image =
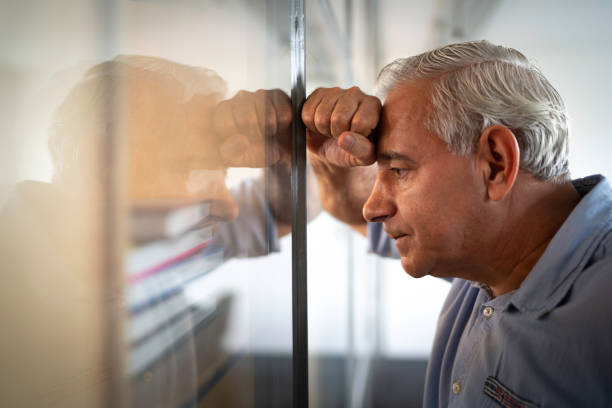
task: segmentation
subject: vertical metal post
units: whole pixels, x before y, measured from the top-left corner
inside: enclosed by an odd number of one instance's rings
[[[127,406],[124,366],[123,334],[122,329],[124,314],[121,305],[123,278],[122,244],[124,235],[121,206],[122,202],[123,149],[120,126],[122,111],[122,91],[117,78],[112,76],[103,82],[103,86],[110,90],[101,111],[109,125],[99,147],[100,167],[96,169],[103,181],[100,187],[100,192],[105,201],[100,210],[103,221],[101,232],[101,273],[103,273],[103,293],[101,297],[105,336],[104,351],[104,361],[107,379],[100,404],[104,406],[121,408]],[[117,33],[121,29],[118,20],[119,12],[117,0],[107,1],[99,0],[95,3],[101,24],[100,39],[100,51],[104,59],[109,59],[116,55],[118,43]]]
[[[306,231],[306,148],[305,127],[301,120],[301,111],[305,98],[305,0],[291,0],[291,97],[293,108],[292,142],[291,186],[292,208],[292,298],[293,344],[293,407],[308,408],[308,336],[307,313],[307,294]]]

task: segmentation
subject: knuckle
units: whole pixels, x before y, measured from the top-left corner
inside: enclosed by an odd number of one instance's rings
[[[338,94],[340,94],[343,90],[339,87],[332,87],[330,88],[318,88],[322,91],[320,93],[321,95],[321,99],[324,100],[331,98],[333,98]]]
[[[382,104],[379,98],[375,96],[368,96],[368,99],[373,106],[379,111],[382,109]]]
[[[281,98],[283,99],[288,98],[287,94],[282,90],[278,88],[276,88],[269,91],[271,95],[272,95],[277,98]]]
[[[268,93],[268,91],[261,89],[259,89],[253,93],[253,96],[258,103],[265,103],[269,96]]]
[[[346,127],[349,120],[349,119],[348,115],[344,112],[334,112],[331,117],[331,123],[332,127],[336,128],[341,128]]]
[[[365,118],[362,116],[358,116],[353,118],[351,125],[353,125],[351,127],[357,130],[367,130],[371,127],[370,125],[370,121]]]
[[[321,87],[319,87],[315,89],[311,94],[312,95],[314,95],[320,93],[322,89],[325,89]]]
[[[321,92],[322,92],[323,88],[316,88],[315,90],[311,92],[311,93],[307,99],[308,100],[312,100],[317,98]]]
[[[264,122],[264,126],[266,131],[274,131],[276,127],[277,123],[276,122],[276,118],[272,115],[266,115],[265,121]]]
[[[312,110],[313,109],[303,109],[301,113],[302,120],[306,126],[312,126],[314,121],[314,114]]]
[[[315,126],[320,130],[324,130],[328,127],[329,123],[329,121],[326,116],[320,115],[316,115],[315,118],[314,123],[315,121]]]
[[[242,90],[239,90],[233,99],[234,104],[240,107],[243,107],[249,102],[251,94],[250,92]]]
[[[220,102],[219,102],[215,108],[214,107],[216,115],[212,118],[215,119],[216,119],[218,114],[221,113],[222,113],[228,109],[230,102],[230,100],[224,100]]]
[[[290,110],[286,109],[285,110],[281,110],[278,114],[278,119],[280,123],[281,126],[288,126],[292,121],[292,113]]]
[[[358,86],[352,86],[346,90],[347,93],[356,95],[363,94],[361,90]]]
[[[376,126],[375,122],[365,119],[356,119],[358,120],[354,120],[351,126],[352,129],[366,137],[370,136],[370,135],[375,128]]]

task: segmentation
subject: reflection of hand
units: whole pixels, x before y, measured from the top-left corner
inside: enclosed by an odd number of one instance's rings
[[[375,149],[373,144],[368,138],[376,127],[379,120],[381,109],[381,103],[378,98],[365,94],[357,86],[349,89],[331,88],[318,88],[307,99],[302,110],[302,119],[307,129],[307,146],[310,152],[320,159],[334,165],[343,167],[369,165],[375,162]]]
[[[290,99],[284,92],[278,89],[272,90],[259,90],[255,92],[240,91],[233,98],[223,101],[214,109],[212,117],[213,125],[213,130],[219,140],[219,153],[225,164],[229,167],[261,167],[289,159],[290,146],[290,136],[292,116],[292,108]],[[266,141],[270,142],[266,153]]]

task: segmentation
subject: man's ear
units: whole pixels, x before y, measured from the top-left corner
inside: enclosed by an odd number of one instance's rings
[[[488,198],[494,201],[500,201],[509,193],[513,186],[517,177],[520,163],[520,152],[517,140],[511,130],[504,126],[498,125],[494,125],[484,130],[480,137],[478,145],[478,156],[482,165],[483,177],[486,184]]]

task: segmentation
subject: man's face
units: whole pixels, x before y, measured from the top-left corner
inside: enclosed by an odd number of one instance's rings
[[[424,128],[429,108],[425,92],[430,82],[420,81],[400,86],[390,93],[383,108],[377,145],[378,173],[374,188],[364,207],[364,216],[368,221],[383,222],[385,230],[394,240],[401,257],[402,266],[412,277],[421,277],[429,274],[440,277],[465,276],[475,264],[482,246],[484,226],[483,205],[486,195],[485,186],[476,169],[476,162],[473,156],[461,157],[450,152],[445,142]]]

